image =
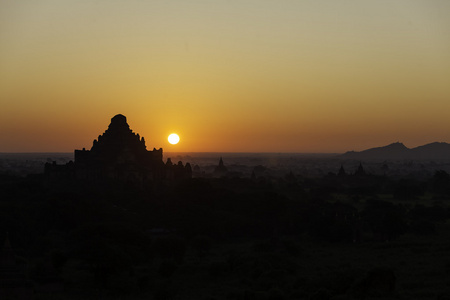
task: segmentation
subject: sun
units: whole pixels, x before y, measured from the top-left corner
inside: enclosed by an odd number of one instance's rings
[[[178,143],[180,140],[179,136],[177,134],[173,133],[169,135],[168,138],[169,143],[174,145]]]

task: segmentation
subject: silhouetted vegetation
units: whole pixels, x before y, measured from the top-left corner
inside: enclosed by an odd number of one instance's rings
[[[195,178],[161,182],[138,187],[108,182],[94,184],[84,181],[61,181],[54,185],[47,182],[43,176],[17,177],[3,174],[0,180],[0,238],[4,239],[7,231],[18,261],[27,266],[27,275],[38,287],[36,297],[44,300],[49,293],[76,299],[94,296],[115,299],[365,299],[376,297],[409,297],[425,291],[437,297],[444,291],[444,280],[427,281],[422,290],[413,284],[426,276],[445,276],[450,257],[447,253],[441,262],[434,256],[448,252],[448,219],[449,175],[444,171],[438,171],[428,179],[411,178],[393,179],[383,176],[364,175],[360,177],[329,174],[318,179],[291,175],[280,178]],[[416,262],[428,260],[432,265],[421,273],[415,266]],[[59,284],[65,288],[49,291],[48,284]],[[255,171],[261,173],[266,170],[258,166]],[[417,279],[410,272],[418,272]]]

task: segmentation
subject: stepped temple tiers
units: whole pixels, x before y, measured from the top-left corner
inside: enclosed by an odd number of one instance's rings
[[[70,178],[88,180],[114,180],[141,183],[157,180],[168,179],[191,178],[192,172],[190,164],[183,165],[181,161],[174,165],[169,158],[165,164],[163,161],[163,148],[150,150],[146,150],[145,139],[131,130],[124,115],[118,114],[112,118],[107,130],[94,141],[90,150],[75,150],[74,157],[74,162],[70,162],[65,165],[58,165],[54,162],[45,164],[45,174],[49,180],[54,180],[62,178]]]

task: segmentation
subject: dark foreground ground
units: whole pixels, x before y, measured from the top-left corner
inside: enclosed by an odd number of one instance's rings
[[[33,299],[329,299],[450,299],[450,225],[449,220],[450,176],[443,170],[426,179],[402,178],[391,179],[385,176],[339,176],[332,174],[315,179],[287,175],[281,178],[199,178],[174,182],[161,182],[138,186],[132,184],[61,181],[48,182],[40,175],[21,177],[2,175],[0,179],[0,239],[5,240],[7,231],[14,253],[16,271],[25,275],[22,279],[32,291]],[[2,290],[10,288],[5,280],[5,260],[2,259]]]

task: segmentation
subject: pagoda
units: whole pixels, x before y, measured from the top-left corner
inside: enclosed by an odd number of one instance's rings
[[[191,178],[192,172],[189,162],[184,166],[181,161],[176,165],[168,164],[164,164],[163,159],[163,148],[157,149],[147,150],[144,137],[142,137],[131,130],[124,115],[118,114],[113,117],[106,131],[95,139],[90,150],[75,150],[74,157],[74,162],[70,162],[63,166],[59,166],[55,164],[46,163],[46,174],[52,177],[52,175],[60,176],[73,177],[76,179],[97,180],[113,180],[137,182],[143,182],[168,178],[173,179],[175,173],[178,178]],[[173,169],[176,168],[176,173]]]

